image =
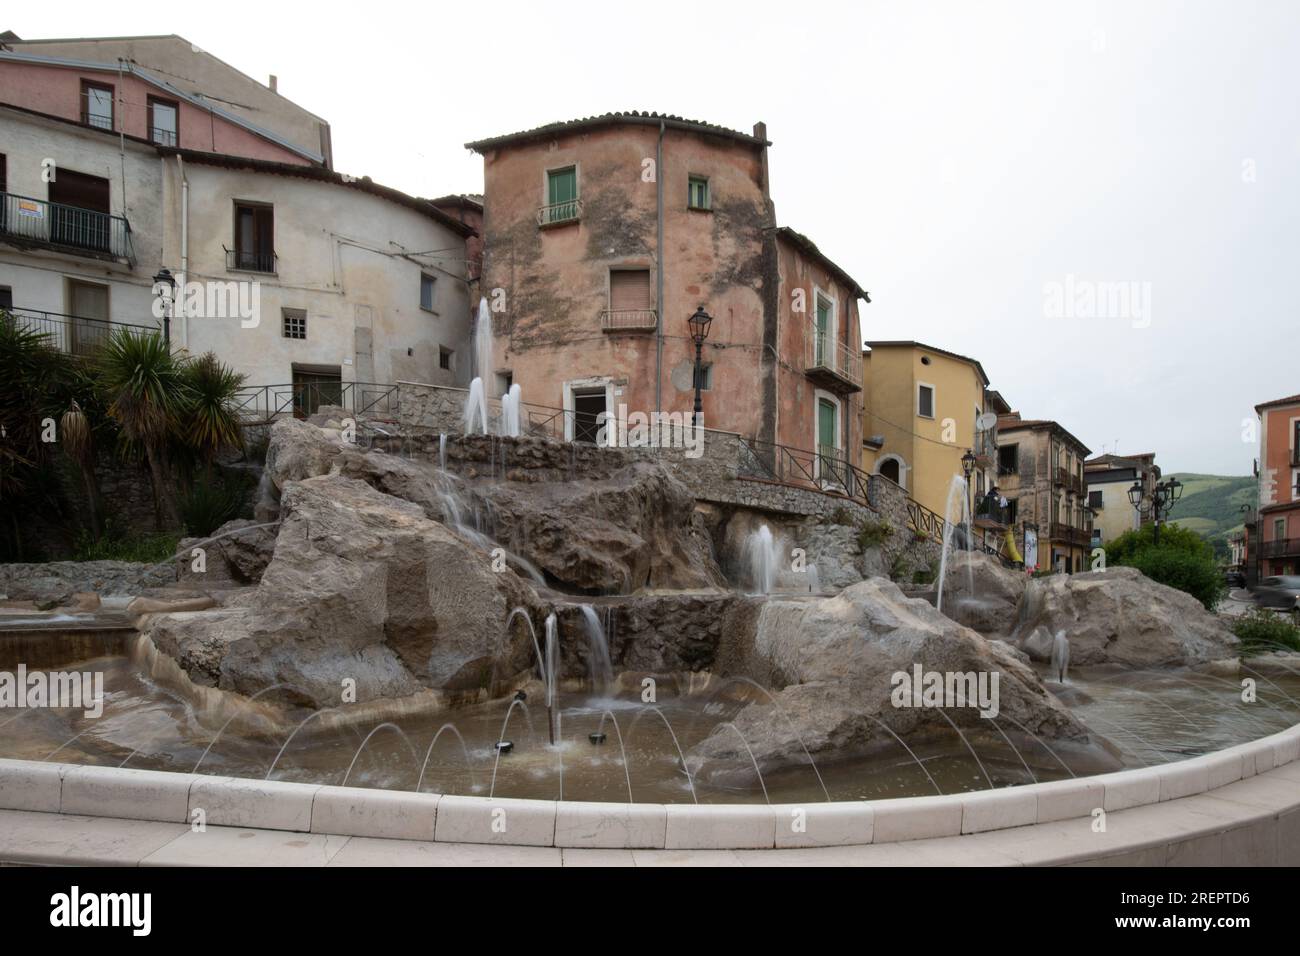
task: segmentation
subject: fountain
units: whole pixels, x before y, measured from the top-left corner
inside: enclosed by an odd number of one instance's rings
[[[750,574],[751,582],[758,594],[771,594],[775,587],[777,574],[781,559],[781,549],[768,525],[765,523],[747,536],[743,550]]]
[[[477,430],[482,434],[488,434],[488,414],[483,380],[479,377],[475,377],[470,384],[463,415],[464,434],[471,434]],[[479,420],[479,424],[476,429],[475,420],[476,416]]]
[[[1052,674],[1056,676],[1059,683],[1065,683],[1069,664],[1070,652],[1069,642],[1063,629],[1056,633],[1053,641],[1050,665]]]
[[[580,608],[585,621],[590,650],[590,657],[588,666],[589,678],[593,692],[599,694],[604,693],[613,681],[612,663],[606,633],[592,605],[583,603]]]
[[[955,500],[960,502],[958,519],[962,530],[962,549],[970,548],[972,540],[971,517],[967,480],[961,475],[954,475],[949,488],[949,493],[945,508],[943,538],[939,572],[936,584],[936,609],[942,611],[943,594],[948,560],[953,544],[953,535],[958,525],[952,520]],[[968,562],[967,566],[968,580],[968,593],[974,595],[973,576],[973,569]]]

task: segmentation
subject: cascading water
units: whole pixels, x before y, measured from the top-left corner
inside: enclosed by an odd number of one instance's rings
[[[475,418],[479,419],[478,431],[483,434],[488,434],[488,414],[483,379],[476,376],[471,382],[467,396],[463,416],[464,434],[470,434],[476,431]]]
[[[1060,683],[1064,683],[1068,672],[1070,653],[1069,641],[1063,629],[1056,633],[1053,641],[1050,664],[1051,672]]]
[[[613,681],[612,662],[606,633],[593,607],[584,603],[580,608],[585,621],[590,649],[588,672],[593,693],[603,694]]]
[[[546,693],[545,697],[548,719],[548,734],[551,745],[556,743],[556,715],[558,707],[558,670],[560,662],[558,624],[556,614],[552,611],[545,620],[545,637],[544,668]]]
[[[444,432],[439,435],[439,470],[446,473],[446,450],[447,436]]]
[[[745,541],[744,552],[753,585],[759,594],[770,594],[774,589],[781,556],[779,545],[768,525],[764,524],[757,529],[750,532]]]
[[[971,514],[968,493],[968,483],[962,475],[954,475],[950,484],[949,493],[945,508],[943,540],[939,571],[936,587],[936,609],[941,611],[948,559],[953,543],[953,534],[959,523],[962,529],[962,548],[969,548],[972,541]],[[967,561],[968,591],[973,597],[973,565]],[[953,516],[954,504],[957,504],[958,520],[954,523]]]
[[[493,370],[493,339],[491,315],[486,297],[480,299],[475,327],[474,356],[474,375],[487,382]]]

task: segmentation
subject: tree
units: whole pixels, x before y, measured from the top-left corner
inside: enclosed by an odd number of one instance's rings
[[[1106,547],[1106,558],[1108,566],[1132,566],[1153,580],[1195,596],[1208,609],[1212,610],[1222,598],[1226,588],[1211,545],[1196,532],[1174,525],[1161,525],[1159,544],[1154,543],[1154,526],[1149,525],[1124,533]]]
[[[184,376],[189,392],[181,427],[181,438],[198,455],[204,466],[206,481],[212,482],[212,466],[215,456],[223,450],[242,446],[243,432],[235,401],[238,390],[242,387],[245,377],[219,361],[211,351],[184,366]]]
[[[179,518],[172,487],[168,481],[167,440],[179,430],[192,395],[184,360],[172,356],[168,343],[158,334],[134,334],[132,330],[119,328],[112,333],[99,356],[100,378],[109,402],[108,415],[121,426],[124,439],[141,450],[147,461],[153,487],[156,519],[160,528],[178,526]]]

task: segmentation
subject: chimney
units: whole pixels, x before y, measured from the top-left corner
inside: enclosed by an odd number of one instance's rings
[[[272,92],[278,92],[277,88],[278,82],[276,75],[273,74],[269,76],[269,80],[268,84],[269,88]]]

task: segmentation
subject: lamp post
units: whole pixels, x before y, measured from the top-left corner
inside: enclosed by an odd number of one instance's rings
[[[694,342],[696,351],[695,355],[694,378],[695,391],[693,420],[696,428],[700,428],[702,424],[702,346],[707,337],[712,319],[701,304],[688,319],[690,335]]]
[[[1184,485],[1174,477],[1157,483],[1149,496],[1145,495],[1140,479],[1128,490],[1128,498],[1144,520],[1149,514],[1154,521],[1153,542],[1158,545],[1162,518],[1166,518],[1174,505],[1181,497]]]
[[[160,295],[163,300],[163,321],[164,341],[170,346],[170,325],[173,299],[176,282],[171,271],[164,267],[153,278],[155,294]]]

